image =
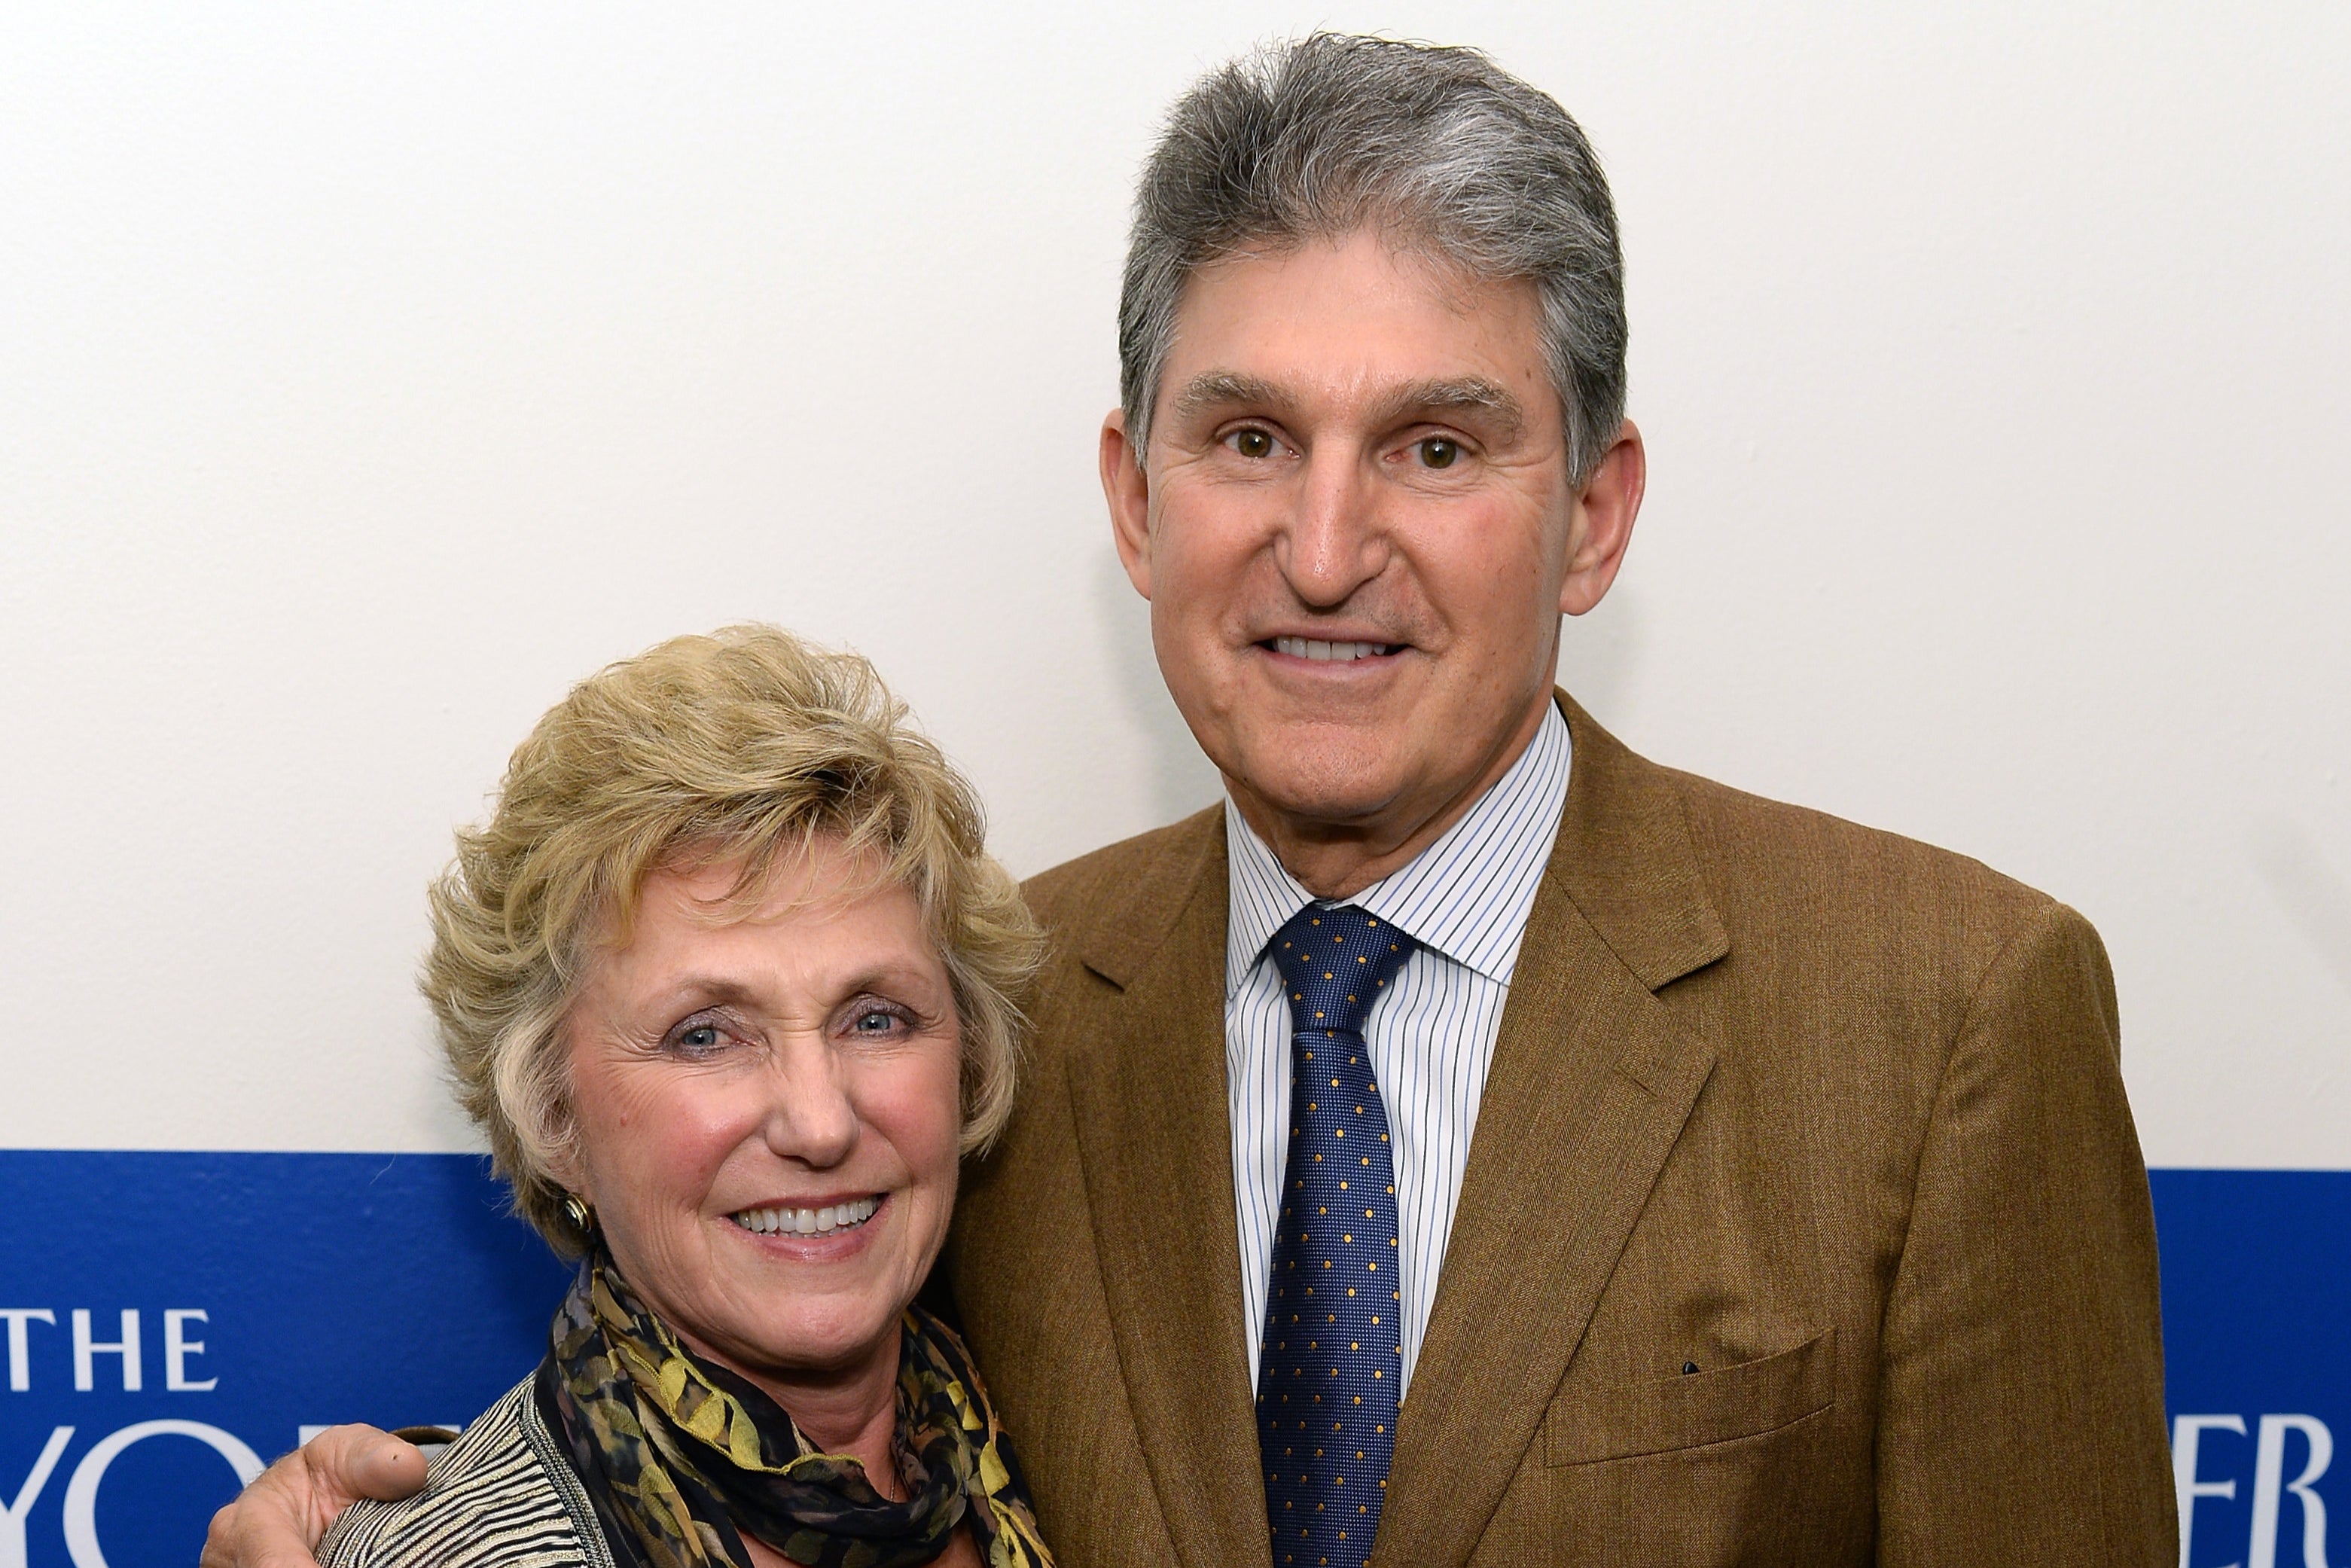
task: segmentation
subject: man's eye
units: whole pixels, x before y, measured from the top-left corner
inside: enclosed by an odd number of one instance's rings
[[[1440,469],[1451,466],[1460,455],[1460,448],[1457,442],[1446,437],[1429,437],[1417,444],[1417,450],[1421,461],[1426,467]]]
[[[1255,460],[1270,456],[1274,449],[1274,440],[1269,433],[1261,429],[1249,428],[1237,432],[1229,439],[1232,447],[1241,456]]]

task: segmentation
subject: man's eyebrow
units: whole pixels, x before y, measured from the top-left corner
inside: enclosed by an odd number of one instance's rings
[[[1497,423],[1496,439],[1504,444],[1516,438],[1524,424],[1524,410],[1517,398],[1499,383],[1475,376],[1433,380],[1404,387],[1382,400],[1374,424],[1386,425],[1416,413],[1484,413]]]
[[[1434,379],[1401,386],[1380,399],[1370,422],[1376,426],[1390,425],[1414,414],[1485,413],[1499,426],[1495,438],[1504,444],[1515,439],[1524,425],[1524,411],[1518,399],[1500,384],[1480,376]],[[1178,419],[1238,405],[1259,408],[1278,413],[1289,409],[1291,400],[1272,382],[1234,371],[1216,369],[1195,377],[1176,392],[1170,409]]]
[[[1240,404],[1271,408],[1286,407],[1289,400],[1270,382],[1228,371],[1217,370],[1202,373],[1185,384],[1174,396],[1170,411],[1178,418],[1193,416],[1205,410]]]

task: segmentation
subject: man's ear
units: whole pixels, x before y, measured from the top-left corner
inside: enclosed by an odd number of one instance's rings
[[[1100,470],[1118,554],[1134,587],[1147,601],[1151,594],[1148,481],[1143,466],[1143,451],[1129,439],[1123,409],[1113,409],[1105,418],[1101,433],[1099,456]]]
[[[1611,586],[1625,557],[1646,487],[1646,453],[1637,426],[1626,419],[1574,502],[1570,538],[1570,555],[1561,593],[1560,610],[1564,614],[1580,615],[1596,607]]]

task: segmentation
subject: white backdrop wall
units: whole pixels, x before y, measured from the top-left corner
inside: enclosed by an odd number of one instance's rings
[[[1625,578],[1567,637],[1565,680],[1625,738],[1657,758],[1969,852],[2085,909],[2115,954],[2132,1094],[2152,1164],[2351,1166],[2351,13],[2333,5],[1847,7],[1782,0],[1757,7],[1222,4],[1157,7],[61,6],[0,16],[0,1145],[451,1151],[474,1145],[439,1087],[411,976],[424,936],[421,892],[529,723],[574,677],[670,633],[760,617],[871,653],[986,790],[1000,854],[1025,873],[1207,802],[1217,788],[1156,683],[1141,605],[1114,567],[1092,470],[1094,426],[1115,395],[1112,323],[1129,183],[1164,106],[1198,69],[1260,37],[1328,25],[1481,45],[1570,106],[1601,148],[1622,206],[1634,329],[1633,408],[1649,439],[1655,480]]]

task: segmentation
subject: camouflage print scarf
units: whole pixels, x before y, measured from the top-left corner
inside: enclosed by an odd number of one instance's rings
[[[904,1314],[897,1392],[897,1457],[913,1495],[902,1503],[880,1496],[857,1458],[816,1452],[780,1407],[748,1381],[689,1352],[628,1290],[599,1240],[555,1318],[547,1375],[569,1448],[608,1532],[628,1535],[613,1544],[651,1568],[750,1568],[738,1530],[810,1568],[907,1568],[934,1562],[967,1521],[988,1568],[1052,1568],[1011,1450],[958,1336],[918,1306]]]

